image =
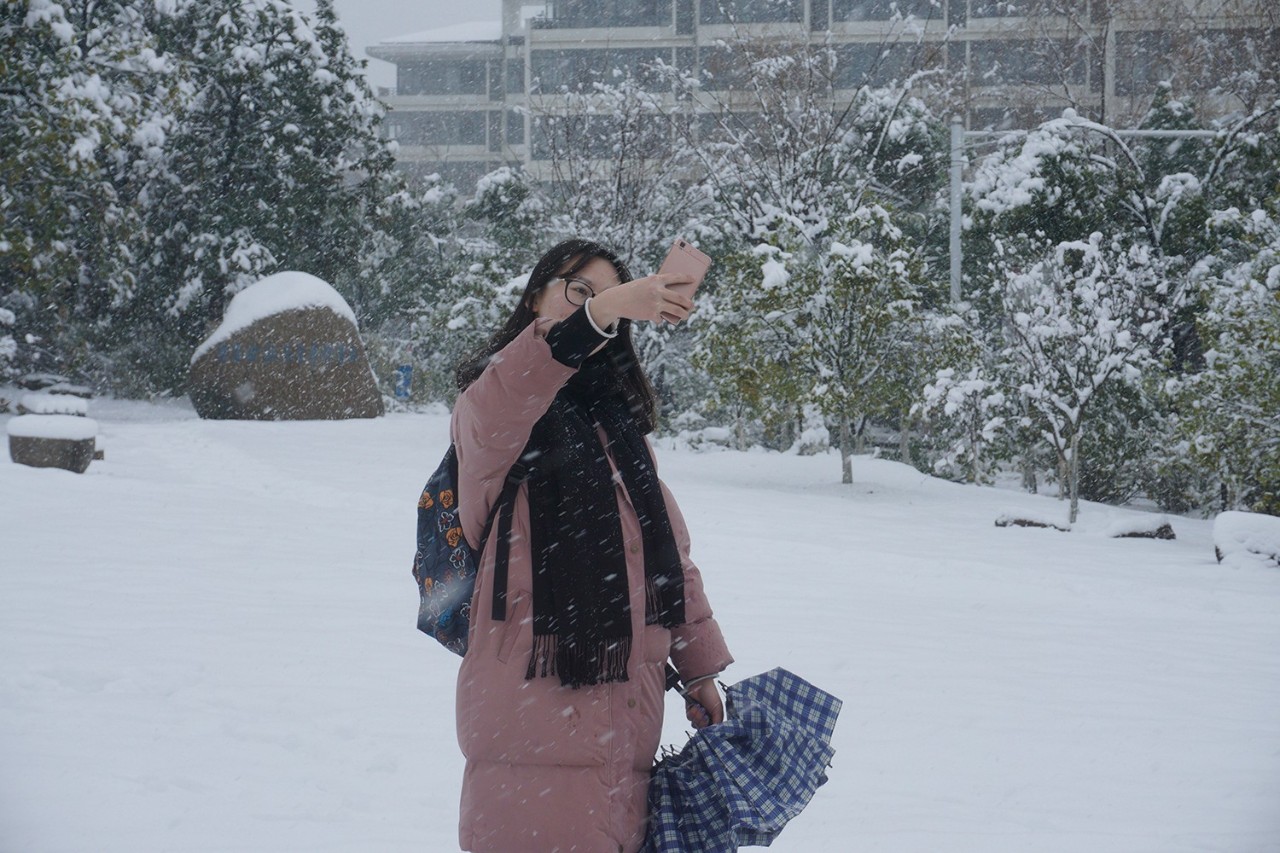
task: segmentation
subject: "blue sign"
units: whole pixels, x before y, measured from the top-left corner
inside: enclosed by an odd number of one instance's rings
[[[398,399],[409,399],[412,379],[413,367],[411,364],[402,364],[395,369],[395,377],[394,396]]]

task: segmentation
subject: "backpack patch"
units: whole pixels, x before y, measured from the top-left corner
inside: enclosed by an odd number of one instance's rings
[[[456,449],[451,445],[437,469],[430,477],[418,502],[417,547],[413,564],[413,574],[421,593],[417,627],[456,654],[464,655],[467,647],[471,608],[478,568],[477,556],[465,540],[456,506],[458,471]]]

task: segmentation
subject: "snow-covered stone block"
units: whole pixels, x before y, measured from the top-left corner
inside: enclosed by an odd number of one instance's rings
[[[1162,515],[1150,515],[1140,514],[1115,520],[1110,523],[1106,530],[1106,536],[1113,538],[1146,538],[1168,540],[1176,540],[1176,535],[1171,523],[1167,517]]]
[[[16,378],[17,387],[27,390],[36,391],[43,390],[55,385],[69,382],[68,378],[59,374],[47,373],[29,373]]]
[[[265,278],[235,295],[220,326],[194,352],[187,387],[196,412],[203,418],[277,420],[367,418],[383,415],[383,405],[357,326],[354,312],[333,288],[316,277],[301,272],[284,272]]]
[[[50,393],[31,393],[23,396],[18,407],[19,414],[87,416],[88,411],[88,401],[78,396]]]
[[[79,473],[86,471],[94,457],[98,426],[95,420],[81,416],[55,414],[51,415],[20,415],[9,420],[7,427],[10,455],[13,462],[34,467],[55,467]]]
[[[1214,519],[1213,536],[1216,557],[1219,562],[1263,562],[1280,566],[1280,517],[1262,514],[1237,511],[1228,511],[1220,514]]]
[[[45,390],[48,394],[74,396],[88,400],[93,396],[92,390],[86,386],[73,384],[68,382],[61,382],[48,386]]]
[[[683,444],[693,450],[722,449],[728,448],[733,442],[733,431],[727,428],[719,427],[705,427],[700,429],[681,431],[677,437]]]
[[[1002,513],[995,519],[995,527],[1027,527],[1052,529],[1062,532],[1069,532],[1070,528],[1059,524],[1057,520],[1051,518],[1045,514],[1023,510]]]

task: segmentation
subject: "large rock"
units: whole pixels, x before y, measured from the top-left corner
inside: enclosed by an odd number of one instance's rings
[[[222,324],[193,354],[187,389],[198,414],[203,418],[284,420],[376,417],[384,413],[382,401],[358,332],[354,313],[337,292],[324,281],[304,273],[288,272],[267,277],[234,296]]]

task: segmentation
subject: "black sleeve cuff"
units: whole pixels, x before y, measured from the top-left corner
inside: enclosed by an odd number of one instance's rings
[[[602,343],[609,339],[596,331],[586,313],[585,307],[581,307],[568,318],[555,324],[545,337],[555,361],[577,370],[589,355]]]

